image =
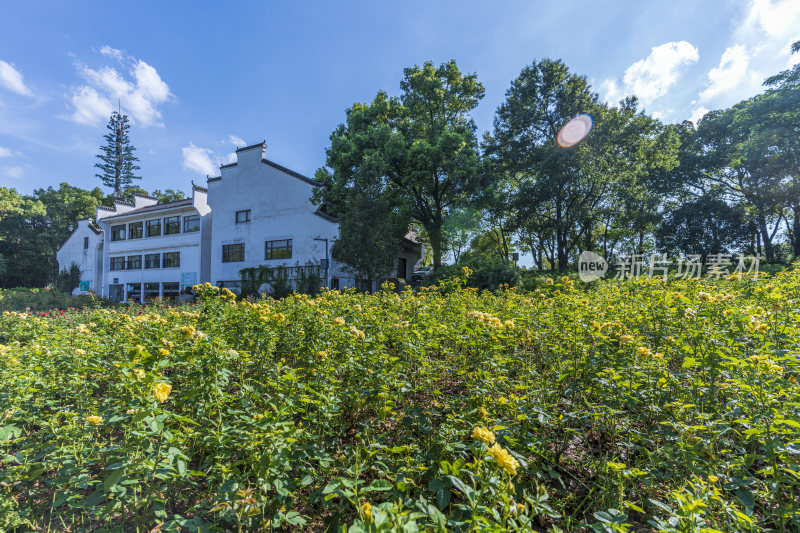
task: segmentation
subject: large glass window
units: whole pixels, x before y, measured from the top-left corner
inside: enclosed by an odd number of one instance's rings
[[[125,257],[110,257],[110,270],[123,270],[125,265]]]
[[[131,284],[127,284],[127,299],[138,303],[142,303],[141,296],[141,283],[133,283]]]
[[[290,259],[292,256],[292,239],[286,239],[282,240],[265,241],[265,260],[276,259]]]
[[[223,245],[222,250],[222,263],[235,262],[240,262],[244,261],[244,254],[245,246],[244,243]]]
[[[129,234],[129,239],[138,239],[143,237],[143,222],[139,221],[139,222],[130,223],[128,228]]]
[[[164,217],[164,234],[167,235],[177,234],[180,233],[180,216],[175,216],[171,217]]]
[[[145,261],[144,268],[147,269],[160,268],[160,261],[161,257],[159,253],[152,254],[145,254]]]
[[[200,215],[193,215],[184,217],[184,230],[183,228],[184,233],[195,232],[200,230]]]
[[[159,218],[154,220],[148,220],[146,223],[146,227],[147,237],[153,237],[161,235],[161,222]]]
[[[244,210],[236,211],[236,215],[235,219],[236,223],[242,223],[249,222],[250,218],[251,210],[247,209],[249,210]]]
[[[162,298],[166,300],[176,300],[179,295],[179,282],[163,282],[162,285]]]
[[[128,256],[127,269],[132,270],[137,270],[142,268],[142,255],[135,255],[133,256]]]
[[[122,225],[111,226],[111,240],[116,241],[125,240],[126,236],[126,227],[123,223]]]
[[[154,300],[160,296],[160,283],[144,283],[144,297],[145,301],[149,302]]]
[[[162,257],[162,268],[174,268],[180,266],[180,252],[172,252],[168,253],[164,253]]]

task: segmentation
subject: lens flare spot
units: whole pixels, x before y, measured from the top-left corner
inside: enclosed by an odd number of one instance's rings
[[[580,114],[569,120],[560,130],[557,137],[557,142],[561,147],[566,148],[571,147],[576,145],[585,138],[592,128],[593,122],[592,117],[587,114]]]

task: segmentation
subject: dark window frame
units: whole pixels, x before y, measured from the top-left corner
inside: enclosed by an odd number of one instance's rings
[[[127,256],[126,261],[126,270],[142,270],[142,255],[130,255],[132,256]]]
[[[114,271],[120,271],[125,269],[125,256],[119,256],[117,257],[110,257],[109,270]]]
[[[161,253],[153,253],[151,254],[145,254],[144,259],[144,269],[156,269],[161,268]],[[155,258],[156,262],[155,266],[152,265],[152,259]]]
[[[155,219],[147,220],[145,224],[146,232],[146,237],[158,237],[162,235],[161,228],[161,218]],[[151,228],[155,227],[159,228],[157,229],[158,233],[154,234],[151,234]]]
[[[244,262],[245,258],[245,243],[233,243],[231,244],[222,244],[222,262],[225,263]]]
[[[250,222],[251,220],[251,210],[249,209],[244,209],[246,210],[242,210],[236,211],[235,218],[235,223],[237,224]],[[240,221],[240,214],[244,214],[244,219]]]
[[[183,231],[185,233],[189,233],[196,232],[200,231],[200,215],[189,215],[183,217],[184,224]],[[196,229],[189,229],[189,221],[194,222],[196,221]]]
[[[180,234],[181,226],[181,215],[174,215],[176,216],[164,217],[163,222],[163,235],[173,235]],[[171,226],[175,230],[173,231],[170,230]]]
[[[88,249],[89,247],[89,237],[87,236],[88,237],[84,237],[84,242],[83,249]]]
[[[133,222],[128,224],[128,240],[143,238],[144,236],[144,225],[142,220],[137,222]],[[134,226],[137,226],[138,232],[138,236],[134,236]]]
[[[264,258],[267,260],[292,259],[293,239],[279,239],[275,240],[265,241],[265,253]],[[281,246],[276,246],[277,243],[285,243]],[[284,255],[280,255],[280,251],[284,251]]]
[[[180,268],[180,252],[168,252],[162,254],[161,268]],[[173,256],[173,254],[176,259],[175,264],[167,264],[167,256]]]
[[[121,241],[126,239],[126,230],[127,226],[124,224],[120,224],[122,225],[117,225],[111,226],[111,242]]]

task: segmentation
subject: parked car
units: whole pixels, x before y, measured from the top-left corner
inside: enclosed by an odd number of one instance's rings
[[[422,267],[414,271],[411,277],[411,281],[420,281],[424,278],[430,276],[433,272],[433,267]]]

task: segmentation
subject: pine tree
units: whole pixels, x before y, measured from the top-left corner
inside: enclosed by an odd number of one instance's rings
[[[123,189],[129,186],[137,179],[141,179],[141,176],[137,176],[133,173],[141,168],[135,164],[139,160],[134,154],[135,148],[130,142],[128,134],[130,127],[128,116],[115,111],[111,115],[107,128],[109,132],[104,137],[105,145],[101,146],[101,154],[95,156],[102,161],[94,165],[102,172],[96,175],[106,187],[113,187],[115,198],[121,198]]]

